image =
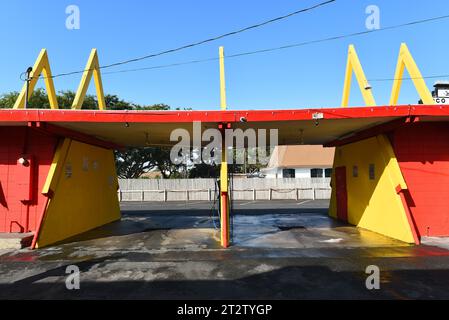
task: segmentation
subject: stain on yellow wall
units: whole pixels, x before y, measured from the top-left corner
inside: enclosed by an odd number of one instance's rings
[[[121,217],[117,193],[118,181],[116,173],[113,151],[71,140],[66,157],[62,159],[64,165],[58,166],[59,174],[54,174],[52,184],[54,194],[48,205],[37,240],[37,247],[41,247],[56,243],[73,236],[119,219]]]
[[[336,148],[334,164],[334,169],[341,166],[346,166],[346,172],[348,203],[348,222],[359,227],[369,230],[409,243],[414,243],[413,235],[400,197],[396,192],[396,188],[399,184],[403,189],[407,188],[391,145],[385,134],[375,137]],[[337,209],[335,189],[335,177],[332,181],[332,192],[330,208],[330,216],[337,217]],[[354,173],[354,166],[356,166],[357,178]],[[370,179],[370,165],[375,169],[371,171]]]

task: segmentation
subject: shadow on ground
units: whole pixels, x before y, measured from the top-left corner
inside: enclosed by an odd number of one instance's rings
[[[253,202],[234,202],[233,233],[234,246],[228,249],[221,249],[219,243],[219,230],[214,228],[214,215],[209,203],[122,203],[123,216],[121,220],[72,238],[67,243],[37,250],[19,250],[0,253],[0,299],[270,299],[432,299],[449,298],[449,250],[431,245],[413,246],[368,231],[343,224],[327,217],[327,201],[301,202],[289,201]],[[366,269],[370,264],[380,267],[381,290],[366,290]],[[81,290],[66,290],[66,267],[75,264],[80,270]]]
[[[365,285],[366,274],[360,271],[346,271],[336,272],[324,266],[291,266],[236,279],[198,280],[161,279],[153,280],[138,279],[128,280],[121,278],[108,281],[95,281],[81,278],[80,290],[66,290],[64,279],[51,283],[44,281],[50,277],[61,277],[65,272],[66,265],[32,276],[10,284],[0,284],[0,299],[32,298],[37,299],[400,299],[449,299],[449,270],[403,270],[384,272],[381,279],[381,290],[368,290]],[[93,260],[78,264],[82,273],[88,273],[89,269],[102,262],[98,260]]]

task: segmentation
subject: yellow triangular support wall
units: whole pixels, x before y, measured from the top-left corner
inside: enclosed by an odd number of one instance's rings
[[[80,83],[74,100],[72,105],[72,109],[81,109],[85,98],[86,94],[92,75],[94,75],[94,79],[99,109],[102,110],[106,109],[106,106],[101,78],[99,61],[96,48],[92,50],[90,55]]]
[[[348,50],[348,54],[344,86],[343,92],[342,107],[346,107],[348,106],[352,80],[352,73],[354,72],[362,94],[364,101],[367,106],[376,106],[376,103],[372,93],[372,90],[367,80],[359,59],[354,46],[350,45]]]
[[[427,86],[423,78],[419,69],[416,64],[406,44],[402,42],[400,49],[400,51],[396,69],[392,91],[390,101],[390,105],[397,105],[400,92],[402,84],[403,76],[406,67],[418,93],[424,104],[435,104],[432,95]]]
[[[41,74],[44,76],[45,85],[50,104],[50,108],[54,109],[58,109],[58,104],[50,67],[47,51],[46,49],[42,49],[33,67],[33,69],[30,75],[31,80],[29,81],[28,98],[32,96],[35,86]],[[25,103],[26,87],[26,83],[25,83],[15,103],[13,108],[16,109],[24,108]]]

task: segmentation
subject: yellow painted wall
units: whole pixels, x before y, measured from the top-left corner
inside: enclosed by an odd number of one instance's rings
[[[121,217],[117,193],[118,182],[116,174],[113,151],[66,139],[65,145],[69,144],[66,156],[61,158],[63,165],[58,167],[59,173],[53,175],[52,185],[54,194],[48,205],[38,237],[37,246],[41,247],[49,245],[113,221],[117,220]],[[63,144],[58,147],[62,148]]]
[[[414,243],[413,235],[400,197],[396,192],[396,186],[401,185],[403,189],[407,188],[393,150],[389,141],[385,134],[375,137],[336,148],[334,164],[334,173],[336,167],[346,166],[347,191],[348,195],[348,222],[359,227],[369,230],[409,243]],[[332,184],[332,193],[330,209],[330,216],[337,217],[335,186],[335,179],[333,175]],[[369,180],[369,164],[375,164],[375,180]],[[358,177],[353,177],[353,166],[358,166]]]

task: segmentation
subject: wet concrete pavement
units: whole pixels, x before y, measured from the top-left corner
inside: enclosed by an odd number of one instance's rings
[[[67,243],[37,250],[0,250],[0,299],[7,299],[265,299],[428,299],[449,298],[449,242],[443,239],[431,239],[422,246],[408,245],[368,231],[345,225],[327,217],[327,201],[242,201],[234,203],[233,232],[233,247],[227,250],[219,248],[219,232],[215,227],[219,221],[209,202],[122,203],[123,216],[122,220],[73,238]],[[66,267],[74,264],[80,268],[81,290],[66,290]],[[369,264],[380,267],[380,290],[368,290],[365,285],[366,275],[365,270]]]

